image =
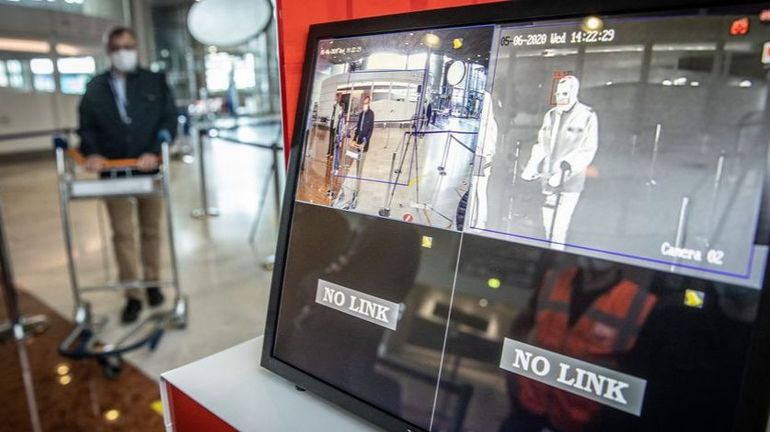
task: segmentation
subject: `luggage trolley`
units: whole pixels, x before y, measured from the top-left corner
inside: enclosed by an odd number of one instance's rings
[[[153,175],[132,176],[132,170],[136,165],[136,159],[107,160],[104,169],[113,174],[124,173],[120,178],[114,175],[100,179],[78,179],[75,170],[76,165],[82,165],[85,159],[77,150],[69,148],[67,136],[56,136],[54,140],[61,212],[70,282],[75,303],[74,321],[77,327],[60,343],[59,352],[64,356],[75,359],[94,358],[102,365],[105,376],[112,378],[120,373],[123,361],[122,354],[146,346],[151,350],[155,349],[166,329],[185,329],[188,321],[188,299],[181,295],[178,279],[177,259],[175,250],[169,189],[169,133],[160,133],[159,138],[162,143],[162,157],[159,172]],[[138,196],[155,196],[163,198],[171,263],[171,281],[134,281],[108,284],[103,286],[81,287],[76,273],[69,205],[71,201]],[[173,286],[174,293],[173,306],[169,309],[155,312],[135,326],[113,343],[107,343],[99,339],[98,335],[106,323],[106,317],[96,320],[92,314],[90,303],[83,299],[83,293],[95,291],[169,286]]]

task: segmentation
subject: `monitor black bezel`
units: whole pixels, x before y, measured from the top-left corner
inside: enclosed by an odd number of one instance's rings
[[[524,22],[536,20],[571,19],[594,15],[672,14],[728,8],[732,11],[746,7],[754,11],[765,2],[741,2],[736,4],[723,0],[682,1],[650,0],[573,0],[568,3],[537,0],[521,0],[450,8],[312,25],[308,35],[287,173],[267,315],[261,365],[267,369],[303,388],[387,430],[402,431],[416,431],[422,429],[309,374],[275,357],[273,351],[296,192],[300,168],[306,121],[310,109],[309,105],[317,55],[318,42],[322,39],[435,29],[447,27]],[[759,309],[748,351],[745,371],[735,418],[734,431],[764,431],[767,421],[770,396],[770,265],[766,264]],[[766,175],[764,187],[767,194],[770,179]],[[763,202],[763,212],[770,203]]]

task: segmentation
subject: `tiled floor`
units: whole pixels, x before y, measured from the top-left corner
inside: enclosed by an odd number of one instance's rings
[[[263,330],[271,274],[261,266],[263,259],[274,251],[276,237],[276,219],[272,196],[268,197],[254,245],[247,240],[256,213],[263,182],[272,165],[272,157],[269,150],[214,140],[206,153],[211,202],[219,208],[221,216],[197,220],[190,216],[190,211],[199,206],[198,167],[177,161],[172,162],[172,201],[174,225],[182,291],[189,297],[190,315],[188,329],[167,331],[155,352],[142,349],[131,353],[125,357],[149,378],[150,390],[127,391],[128,398],[155,391],[155,381],[162,372],[214,353],[261,334]],[[73,313],[73,299],[69,284],[59,208],[55,165],[53,158],[0,164],[0,194],[16,280],[31,296],[23,313],[33,313],[46,306],[70,321]],[[71,205],[79,276],[82,284],[104,284],[103,253],[111,253],[110,248],[102,249],[100,224],[107,222],[101,205],[94,202],[78,202]],[[113,340],[128,330],[117,322],[123,296],[116,292],[101,292],[88,295],[95,314],[109,319],[103,334],[105,341]],[[101,430],[95,427],[80,425],[75,407],[93,411],[86,400],[55,396],[64,404],[71,421],[47,430]],[[53,350],[68,331],[69,324],[62,319],[54,319],[52,329],[32,345],[46,344],[47,356],[57,357]],[[276,137],[278,125],[265,125],[240,134],[244,139],[268,143]],[[0,394],[18,393],[18,385],[1,381]],[[80,374],[82,365],[90,362],[81,362],[73,366],[73,373]],[[94,371],[93,381],[98,387],[101,379]],[[48,392],[49,385],[41,384],[43,395]],[[159,426],[131,430],[159,430]],[[29,355],[34,363],[36,353],[31,349]],[[27,430],[22,422],[20,427],[10,430]]]

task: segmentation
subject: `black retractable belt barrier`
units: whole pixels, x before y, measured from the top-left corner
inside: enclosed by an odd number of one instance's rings
[[[272,164],[271,169],[267,172],[263,181],[263,186],[260,194],[258,207],[256,216],[251,226],[249,234],[249,243],[253,245],[255,242],[258,229],[261,221],[267,198],[269,187],[272,182],[274,194],[275,218],[276,222],[280,219],[282,187],[281,182],[281,165],[279,153],[284,149],[281,145],[282,133],[280,127],[277,134],[270,143],[245,141],[227,134],[221,134],[219,129],[210,129],[205,132],[206,136],[226,142],[254,147],[271,151],[272,159]],[[269,255],[263,261],[263,267],[268,270],[272,270],[275,260],[275,255]],[[205,210],[207,205],[206,190],[202,187],[201,194],[203,198],[203,208],[198,210]],[[201,158],[201,178],[205,180],[205,171],[203,167]],[[201,138],[205,134],[201,133]]]
[[[207,175],[205,165],[204,144],[204,140],[209,137],[215,137],[218,133],[216,129],[201,128],[198,132],[198,154],[199,180],[201,203],[200,207],[192,210],[191,215],[195,218],[205,218],[219,215],[219,210],[217,207],[209,205]]]
[[[280,128],[277,135],[270,143],[246,141],[227,134],[222,134],[221,131],[231,129],[223,128],[209,128],[199,130],[200,143],[199,148],[199,167],[201,207],[193,210],[193,217],[199,218],[209,216],[215,216],[219,215],[218,209],[209,205],[207,175],[205,167],[203,152],[203,139],[208,138],[214,138],[221,141],[248,146],[272,151],[272,165],[271,170],[267,172],[261,193],[256,217],[250,229],[249,241],[252,245],[255,241],[257,232],[261,219],[270,184],[273,184],[276,221],[280,215],[282,189],[280,171],[281,167],[279,153],[284,149],[280,144],[282,136]],[[272,266],[272,257],[268,257],[265,263],[266,268]]]

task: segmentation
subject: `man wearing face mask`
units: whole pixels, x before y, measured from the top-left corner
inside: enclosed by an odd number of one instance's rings
[[[332,157],[334,152],[335,142],[337,138],[338,132],[339,123],[339,118],[344,112],[341,99],[338,94],[334,103],[331,116],[329,118],[329,140],[327,152],[327,157]]]
[[[173,97],[164,75],[148,71],[138,66],[137,37],[132,29],[119,26],[108,33],[106,48],[111,64],[110,70],[94,77],[89,83],[79,106],[79,134],[81,142],[80,150],[86,157],[86,170],[100,172],[103,177],[110,175],[126,175],[127,173],[108,173],[103,171],[107,159],[137,158],[137,164],[131,175],[151,175],[157,173],[161,148],[157,138],[160,130],[165,129],[173,134],[177,125],[177,114]],[[141,243],[142,280],[151,284],[160,280],[160,224],[163,204],[158,197],[142,197],[135,200],[128,198],[112,198],[105,201],[113,233],[113,243],[121,283],[139,281],[135,238],[134,213],[138,218]],[[142,308],[143,293],[138,289],[127,289],[126,303],[121,316],[123,324],[136,321]],[[150,286],[145,293],[150,307],[159,305],[165,300],[158,286]]]
[[[580,82],[576,77],[569,75],[559,80],[555,94],[556,106],[546,113],[542,126],[539,131],[537,143],[533,146],[530,158],[521,175],[523,180],[530,181],[540,178],[545,201],[542,207],[542,214],[545,231],[553,249],[563,250],[571,218],[585,184],[587,168],[593,160],[598,147],[598,122],[596,113],[589,107],[578,100]]]
[[[352,198],[345,206],[345,208],[355,209],[357,206],[358,195],[360,191],[361,182],[361,178],[365,161],[374,127],[374,113],[370,108],[370,96],[365,96],[362,101],[363,105],[356,124],[352,146],[353,151],[348,151],[348,155],[353,157],[356,164],[355,185]]]

